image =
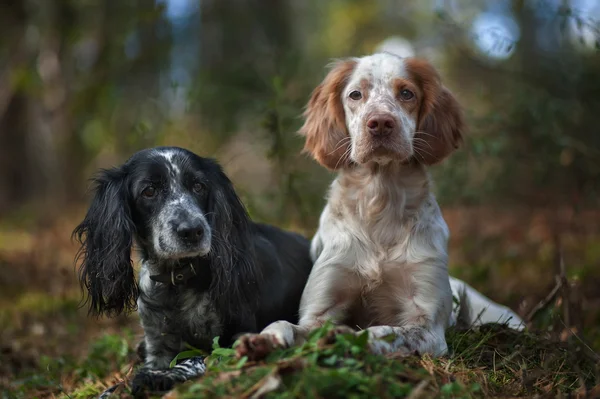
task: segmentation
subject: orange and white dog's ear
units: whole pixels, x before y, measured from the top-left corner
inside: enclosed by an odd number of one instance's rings
[[[456,99],[449,90],[442,85],[439,76],[435,70],[427,61],[412,59],[407,61],[407,65],[413,76],[419,84],[423,93],[423,97],[414,142],[415,159],[424,164],[429,165],[438,163],[447,157],[460,146],[462,142],[465,125],[461,107]]]
[[[415,156],[423,164],[430,165],[438,163],[447,157],[459,147],[463,139],[463,134],[465,127],[462,111],[458,102],[448,89],[441,87],[439,92],[435,98],[430,112],[423,116],[418,126],[418,130],[414,137],[421,140],[414,140]]]
[[[321,84],[315,88],[307,105],[304,115],[305,121],[299,132],[306,137],[304,151],[310,154],[319,163],[329,169],[336,170],[349,165],[350,139],[346,124],[345,115],[341,98],[342,92],[356,65],[356,61],[348,60],[337,62]]]

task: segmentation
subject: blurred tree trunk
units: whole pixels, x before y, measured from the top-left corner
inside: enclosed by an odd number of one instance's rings
[[[71,57],[69,40],[71,39],[75,23],[75,11],[68,2],[58,1],[45,1],[41,3],[40,37],[38,61],[38,69],[42,84],[41,95],[44,115],[52,137],[47,142],[47,147],[43,150],[53,155],[54,163],[51,168],[47,170],[47,177],[52,183],[52,191],[49,196],[60,204],[74,198],[79,189],[81,165],[78,155],[79,151],[71,149],[75,134],[69,103],[71,95],[70,72],[63,61]]]
[[[24,56],[21,51],[17,51],[17,47],[22,44],[26,26],[25,22],[26,18],[24,6],[20,1],[6,1],[0,5],[0,31],[2,55],[0,68],[0,215],[25,196],[25,187],[22,183],[24,179],[24,171],[15,165],[22,165],[25,158],[25,127],[23,123],[26,112],[27,100],[25,96],[19,93],[12,80],[13,72],[24,64]],[[18,57],[13,54],[20,54]],[[16,36],[19,40],[15,41]]]
[[[5,80],[3,87],[6,107],[0,107],[0,146],[2,167],[0,173],[0,212],[32,203],[44,206],[45,213],[51,212],[54,201],[61,203],[79,188],[74,177],[81,168],[66,161],[68,154],[62,151],[74,134],[67,105],[69,89],[63,69],[62,60],[69,29],[72,25],[72,11],[65,2],[47,1],[40,3],[42,10],[37,16],[29,15],[28,2],[12,1],[3,3],[2,9],[5,19],[2,24],[3,36],[8,42],[18,44],[9,46],[14,62],[6,64],[3,73],[14,78]]]
[[[103,2],[96,7],[83,7],[76,3],[59,0],[25,1],[12,0],[0,3],[0,37],[2,59],[6,58],[8,62],[0,64],[0,194],[0,214],[9,209],[32,203],[43,206],[45,213],[57,207],[51,205],[67,203],[81,198],[82,185],[86,180],[86,164],[97,154],[98,148],[89,148],[84,141],[85,128],[93,120],[101,120],[110,132],[113,127],[117,152],[130,152],[138,144],[131,133],[140,107],[129,107],[118,114],[123,118],[110,125],[114,100],[110,95],[112,89],[121,90],[123,104],[136,103],[142,95],[158,97],[160,69],[165,57],[164,52],[155,51],[158,43],[156,19],[147,16],[158,8],[153,0],[141,0],[134,3]],[[123,37],[131,30],[131,21],[137,21],[140,45],[139,54],[135,64],[130,66],[124,55]],[[76,61],[76,49],[88,45],[95,47],[97,52],[87,69],[80,69]],[[129,68],[133,69],[132,78],[122,81],[117,78]],[[94,18],[90,25],[90,14]]]
[[[21,1],[6,1],[0,7],[3,48],[8,49],[7,62],[1,66],[2,85],[0,99],[0,214],[13,207],[17,208],[31,201],[51,197],[56,187],[62,186],[60,176],[53,180],[57,168],[56,159],[53,155],[52,142],[47,125],[46,115],[39,98],[32,94],[34,77],[31,68],[35,61],[36,51],[32,47],[36,45],[26,36],[31,26],[25,3]]]

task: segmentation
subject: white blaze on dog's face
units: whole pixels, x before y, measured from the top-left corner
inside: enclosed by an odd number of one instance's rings
[[[207,178],[203,171],[186,152],[168,149],[155,149],[141,162],[132,164],[135,178],[133,183],[135,199],[134,218],[147,221],[144,229],[138,228],[138,236],[144,240],[152,243],[153,255],[161,259],[178,259],[205,255],[210,251],[212,232],[206,216],[209,191]]]
[[[439,76],[433,67],[425,61],[413,58],[402,58],[392,54],[383,53],[337,63],[322,83],[314,91],[305,113],[306,121],[300,132],[306,136],[305,150],[311,153],[316,160],[330,169],[338,169],[353,164],[365,164],[371,162],[382,164],[392,161],[407,162],[412,159],[425,164],[437,163],[451,153],[460,143],[463,124],[459,105],[449,91],[441,85]]]
[[[346,123],[352,143],[350,157],[354,162],[361,164],[371,161],[386,163],[394,159],[408,160],[414,153],[412,142],[416,128],[418,116],[418,87],[411,81],[405,61],[389,54],[377,54],[359,60],[342,95],[342,101],[346,118]]]

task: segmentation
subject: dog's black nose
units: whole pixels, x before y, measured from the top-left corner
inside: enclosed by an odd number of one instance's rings
[[[196,243],[200,241],[204,234],[204,230],[201,222],[190,222],[186,221],[179,224],[176,229],[177,234],[179,238],[187,242],[192,243]]]

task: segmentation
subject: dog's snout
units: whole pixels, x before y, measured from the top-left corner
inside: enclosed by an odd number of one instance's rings
[[[181,223],[176,227],[176,231],[179,238],[189,243],[198,243],[202,238],[204,234],[204,229],[201,221],[200,220],[196,221],[186,221]]]
[[[396,126],[395,120],[392,116],[384,114],[378,114],[370,117],[367,122],[367,127],[370,134],[374,136],[386,136],[392,133]]]

